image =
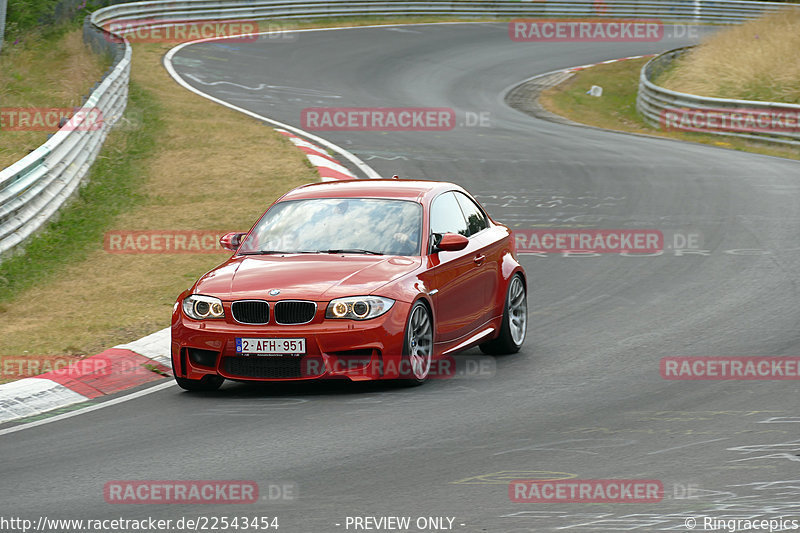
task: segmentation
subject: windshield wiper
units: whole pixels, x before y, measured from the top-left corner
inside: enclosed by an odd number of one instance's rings
[[[323,253],[333,254],[344,253],[368,254],[371,255],[385,255],[381,252],[364,249],[358,249],[354,248],[352,249],[337,249],[321,250],[318,252]]]
[[[238,255],[273,255],[294,254],[298,254],[319,253],[314,251],[290,251],[268,250],[261,250],[259,251],[246,252],[242,252]]]
[[[238,255],[273,255],[306,254],[327,254],[350,253],[358,254],[381,255],[385,255],[381,252],[364,249],[330,249],[328,250],[299,250],[291,251],[269,250],[265,250],[246,252],[242,252]]]

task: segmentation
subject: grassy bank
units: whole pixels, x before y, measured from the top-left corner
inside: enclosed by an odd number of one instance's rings
[[[0,315],[3,321],[8,321],[7,312],[17,307],[12,302],[35,285],[45,285],[65,267],[86,259],[89,251],[102,241],[104,230],[109,227],[121,213],[134,209],[143,199],[141,188],[148,158],[153,152],[163,128],[160,108],[152,94],[136,83],[132,83],[129,90],[128,116],[142,117],[143,121],[137,128],[113,130],[107,138],[104,147],[90,171],[88,183],[60,213],[59,217],[25,246],[24,253],[13,256],[0,263]]]
[[[800,159],[800,149],[769,145],[769,144],[716,135],[674,131],[665,132],[651,127],[636,111],[636,101],[640,69],[648,59],[638,59],[596,66],[578,72],[571,78],[559,85],[543,92],[538,102],[546,109],[576,122],[606,129],[651,135],[718,146],[726,148],[796,159]],[[603,97],[596,97],[586,94],[593,84],[603,87]]]
[[[128,127],[112,132],[92,170],[91,182],[54,225],[27,246],[26,253],[0,264],[0,340],[0,355],[92,354],[119,343],[129,341],[167,326],[175,297],[198,276],[226,258],[224,254],[167,254],[123,255],[104,252],[102,235],[109,230],[245,230],[273,199],[290,188],[317,179],[302,153],[277,133],[257,121],[193,95],[176,84],[161,67],[161,57],[172,45],[143,44],[135,45]]]
[[[103,73],[110,63],[109,59],[95,54],[83,44],[81,30],[64,26],[60,31],[55,30],[15,46],[6,44],[0,57],[0,105],[4,108],[70,108],[81,105],[84,97],[89,94],[94,83],[101,79]],[[42,144],[51,132],[35,131],[4,131],[0,128],[0,170],[17,161]]]
[[[800,21],[800,8],[785,9],[739,26],[734,26],[718,31],[669,66],[655,81],[659,85],[678,92],[723,98],[800,103]],[[635,106],[641,68],[647,60],[642,59],[596,66],[579,72],[569,80],[544,92],[540,99],[542,107],[577,122],[608,129],[647,134],[796,159],[800,159],[800,149],[716,135],[674,131],[665,132],[652,127],[636,112]],[[604,88],[603,97],[592,97],[585,93],[593,84]]]
[[[673,67],[656,81],[661,85],[672,90],[706,96],[737,99],[772,101],[800,104],[800,8],[786,10],[716,33],[674,63]]]

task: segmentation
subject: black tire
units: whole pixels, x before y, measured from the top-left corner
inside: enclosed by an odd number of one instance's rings
[[[434,331],[432,316],[427,306],[422,301],[418,301],[411,307],[404,334],[403,356],[401,366],[401,382],[406,385],[414,386],[423,384],[428,378],[432,363]]]
[[[179,387],[183,388],[185,390],[195,392],[209,392],[217,390],[225,380],[221,376],[215,375],[206,375],[200,380],[194,380],[175,376],[175,379]]]
[[[480,349],[484,354],[491,355],[513,354],[518,352],[524,342],[527,329],[527,296],[524,282],[521,274],[516,274],[509,282],[504,307],[502,322],[498,337],[490,341],[480,344]]]

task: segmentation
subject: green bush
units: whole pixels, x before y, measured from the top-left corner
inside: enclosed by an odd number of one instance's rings
[[[84,16],[97,9],[111,3],[111,0],[7,0],[6,26],[4,40],[8,42],[14,42],[33,32],[47,32],[59,26],[70,23],[75,24],[79,23]]]

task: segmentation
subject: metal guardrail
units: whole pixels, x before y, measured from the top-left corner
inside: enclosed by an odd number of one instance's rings
[[[687,0],[610,0],[600,3],[590,0],[534,2],[515,0],[394,1],[344,0],[311,1],[295,0],[274,1],[254,0],[193,0],[171,1],[160,0],[117,4],[96,11],[90,18],[95,32],[85,32],[85,39],[97,46],[107,46],[98,39],[115,42],[103,27],[115,22],[158,26],[192,20],[285,19],[351,16],[439,15],[461,17],[583,17],[644,18],[687,22],[736,23],[759,16],[765,11],[778,9],[786,4],[770,2]],[[125,109],[131,61],[131,45],[124,40],[115,65],[85,103],[82,109],[99,108],[105,120],[101,129],[82,132],[81,127],[58,131],[43,145],[21,160],[0,172],[0,257],[22,243],[56,214],[60,206],[75,192],[94,160],[110,129]]]
[[[127,102],[128,87],[131,59],[131,48],[119,46],[112,66],[81,107],[76,109],[72,119],[42,145],[19,161],[0,171],[0,254],[7,252],[23,242],[55,215],[60,207],[75,193],[97,155],[109,131],[117,119],[122,116]],[[91,33],[102,31],[92,25]]]
[[[99,11],[95,23],[118,19],[155,21],[250,18],[314,18],[318,17],[387,15],[442,15],[507,17],[512,16],[568,17],[573,16],[598,17],[653,18],[698,22],[734,23],[753,18],[768,10],[779,8],[782,3],[726,0],[715,1],[703,0],[608,0],[600,3],[593,0],[553,1],[544,2],[515,0],[396,1],[350,0],[306,1],[299,0],[269,1],[257,1],[184,0],[167,2],[159,1],[140,2],[109,7]]]
[[[737,137],[766,142],[800,145],[800,105],[771,102],[729,99],[701,96],[673,91],[657,85],[653,81],[677,58],[693,48],[683,47],[662,53],[649,61],[641,68],[636,109],[651,125],[661,128]]]

